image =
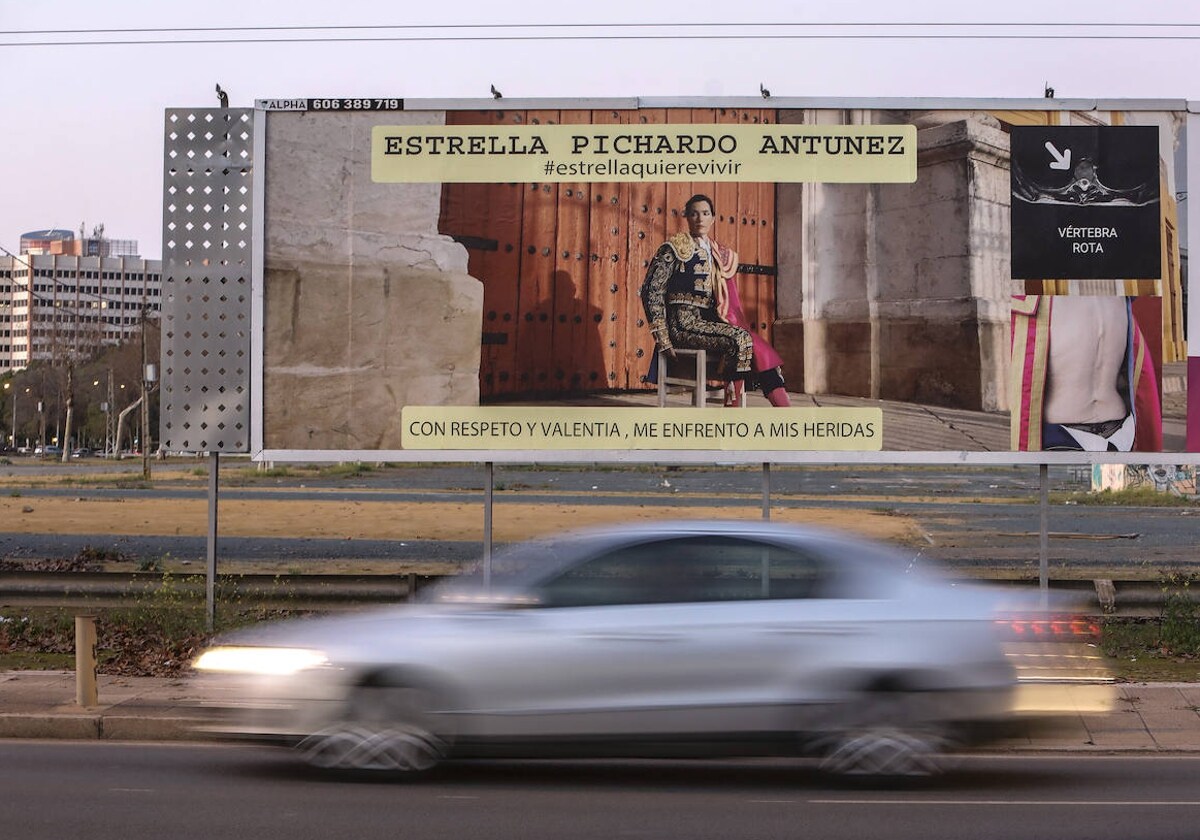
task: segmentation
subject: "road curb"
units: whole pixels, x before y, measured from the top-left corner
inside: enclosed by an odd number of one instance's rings
[[[1114,755],[1126,756],[1137,755],[1156,756],[1179,755],[1200,755],[1200,746],[1189,745],[1148,747],[1144,746],[1131,746],[1127,747],[1090,745],[1078,745],[1049,746],[1041,745],[1022,747],[992,746],[975,754],[1000,755],[1053,755],[1065,753],[1084,754],[1097,756]]]
[[[206,740],[206,735],[198,730],[204,722],[198,718],[186,717],[169,717],[151,718],[123,715],[107,715],[101,717],[98,737],[107,740],[169,741],[174,740]]]
[[[102,730],[101,715],[66,714],[62,715],[5,713],[0,715],[0,738],[67,739],[100,739]]]
[[[152,718],[130,715],[76,714],[36,714],[0,713],[0,738],[11,739],[161,741],[182,740],[205,740],[206,736],[198,729],[204,724],[201,719],[190,717],[158,717]]]

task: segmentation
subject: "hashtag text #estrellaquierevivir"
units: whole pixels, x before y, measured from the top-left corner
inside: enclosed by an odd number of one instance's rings
[[[604,176],[648,178],[680,175],[693,176],[705,176],[738,175],[743,163],[732,160],[721,161],[691,162],[662,161],[653,163],[627,162],[609,160],[595,163],[583,161],[563,163],[550,159],[543,164],[544,175],[563,177],[585,177]]]

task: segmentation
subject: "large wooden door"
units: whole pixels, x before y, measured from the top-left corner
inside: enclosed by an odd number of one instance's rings
[[[639,290],[654,251],[672,234],[686,228],[681,209],[690,195],[703,192],[715,199],[718,220],[713,237],[740,253],[739,290],[748,317],[769,341],[775,314],[775,189],[773,184],[696,182],[688,183],[639,182],[635,183],[443,184],[440,230],[468,247],[470,273],[484,283],[483,341],[480,376],[482,397],[636,390],[652,388],[645,381],[653,345],[639,299]],[[722,109],[645,109],[633,111],[500,111],[448,112],[448,125],[732,123],[774,122],[774,111]]]

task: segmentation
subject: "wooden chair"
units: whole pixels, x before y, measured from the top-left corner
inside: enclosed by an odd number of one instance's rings
[[[707,352],[703,349],[675,349],[676,358],[672,364],[665,351],[658,351],[658,407],[667,406],[667,398],[672,389],[691,393],[691,403],[697,407],[706,407],[709,397],[715,398],[719,405],[723,403],[724,393],[724,385],[711,389],[707,382],[712,378],[709,374]],[[741,405],[745,406],[745,397],[743,393]]]

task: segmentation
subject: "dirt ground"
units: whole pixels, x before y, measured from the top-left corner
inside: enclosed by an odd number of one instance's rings
[[[267,500],[224,500],[218,506],[218,530],[222,535],[259,537],[412,540],[481,540],[483,535],[483,503],[360,501],[331,500],[327,501]],[[207,500],[90,498],[83,490],[77,497],[8,497],[0,499],[0,530],[12,533],[28,533],[204,536],[209,525]],[[493,538],[505,542],[592,525],[671,519],[760,519],[761,509],[747,506],[724,507],[582,504],[567,496],[559,504],[510,502],[498,491],[493,516]],[[921,538],[917,527],[905,517],[860,510],[837,511],[824,508],[789,508],[772,511],[773,520],[837,528],[888,541],[907,542]]]
[[[218,531],[222,536],[338,539],[419,540],[483,540],[484,517],[483,502],[369,500],[370,493],[359,490],[366,500],[344,500],[337,491],[305,487],[301,477],[295,486],[254,485],[254,490],[277,498],[221,499],[218,508]],[[83,473],[66,466],[36,474],[15,471],[0,473],[0,531],[11,533],[155,536],[204,536],[208,529],[208,499],[148,498],[144,490],[122,497],[89,493],[90,488],[111,488],[134,483],[144,488],[140,472]],[[761,519],[760,505],[694,506],[684,503],[688,494],[681,494],[679,505],[585,504],[581,493],[563,492],[551,503],[540,493],[536,501],[519,501],[521,489],[496,490],[492,537],[502,543],[588,526],[670,519]],[[924,538],[913,520],[887,512],[882,500],[880,511],[790,507],[773,509],[772,520],[840,529],[889,542],[918,542]],[[207,491],[207,478],[195,471],[157,464],[151,485]],[[22,495],[22,490],[70,487],[73,495]],[[235,471],[223,473],[223,479],[241,483]],[[305,500],[287,498],[303,491]],[[311,499],[328,492],[329,500]]]

